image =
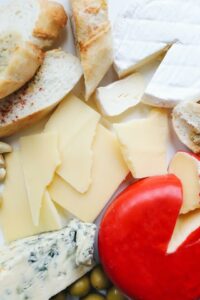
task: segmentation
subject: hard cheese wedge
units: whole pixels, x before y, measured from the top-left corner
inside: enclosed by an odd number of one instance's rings
[[[155,175],[159,175],[167,173],[167,162],[166,157],[167,153],[168,131],[168,123],[167,114],[161,110],[156,109],[151,112],[149,117],[145,119],[139,119],[131,121],[126,123],[114,125],[121,147],[124,158],[132,174],[136,178],[141,178]]]
[[[77,217],[84,221],[91,222],[96,218],[112,195],[129,172],[122,158],[118,144],[115,137],[106,129],[99,124],[98,127],[94,143],[94,161],[92,171],[92,175],[93,181],[87,193],[81,194],[74,189],[57,175],[55,177],[48,190],[51,196],[54,201]]]
[[[27,196],[25,184],[20,159],[20,155],[19,151],[14,151],[14,152],[6,156],[7,174],[5,182],[5,186],[3,194],[3,201],[2,206],[0,212],[0,219],[5,239],[8,242],[29,236],[46,231],[56,230],[61,228],[62,224],[59,216],[56,209],[47,192],[45,192],[41,204],[40,221],[38,226],[34,226],[32,219],[31,214],[29,203]]]
[[[60,157],[58,149],[58,138],[56,133],[51,132],[22,137],[20,141],[21,162],[23,170],[25,181],[26,188],[32,216],[33,222],[35,226],[39,225],[41,205],[45,190],[52,180],[56,169],[60,163]]]
[[[97,103],[100,109],[104,115],[110,116],[114,116],[118,115],[122,113],[128,109],[138,104],[140,101],[145,89],[145,85],[143,77],[138,73],[136,73],[131,75],[124,79],[115,82],[107,86],[103,87],[98,87],[96,95]]]
[[[100,115],[79,99],[71,94],[63,100],[46,125],[45,132],[55,130],[58,132],[61,157],[61,164],[56,172],[68,183],[79,192],[83,193],[88,190],[92,180],[91,171],[92,173],[93,157],[93,142],[96,132],[96,128],[100,118]]]
[[[186,213],[190,211],[200,207],[200,176],[199,178],[200,172],[200,163],[198,159],[188,153],[182,152],[178,152],[173,158],[171,162],[170,163],[169,169],[169,173],[175,174],[181,181],[183,190],[183,205],[181,209],[181,213]]]
[[[172,237],[168,246],[167,252],[170,253],[175,252],[178,247],[188,238],[188,236],[200,227],[200,211],[199,209],[184,215],[181,215],[177,221]]]

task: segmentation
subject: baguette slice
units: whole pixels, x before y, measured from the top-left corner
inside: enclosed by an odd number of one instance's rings
[[[5,32],[0,34],[0,100],[18,89],[22,86],[33,77],[43,60],[43,51],[38,47],[28,42],[23,42],[21,35],[16,32]]]
[[[2,5],[0,11],[0,26],[1,30],[6,31],[7,30],[20,32],[23,37],[23,41],[28,41],[42,48],[52,45],[53,41],[57,38],[62,28],[66,25],[67,21],[67,15],[62,5],[56,2],[48,0],[12,0],[6,5]]]
[[[0,137],[8,136],[31,124],[41,119],[57,105],[73,88],[79,80],[82,74],[82,70],[79,59],[68,53],[66,53],[61,50],[54,50],[46,52],[43,64],[34,78],[24,87],[15,93],[9,96],[0,102]]]
[[[77,51],[80,57],[84,75],[85,83],[85,97],[87,101],[97,87],[100,82],[110,67],[113,61],[112,39],[110,21],[109,23],[108,15],[107,0],[71,0],[72,10],[72,22],[74,34],[76,42]]]
[[[172,116],[172,120],[174,129],[178,137],[182,143],[195,153],[200,153],[200,104],[195,102],[185,102],[176,106],[173,111]]]

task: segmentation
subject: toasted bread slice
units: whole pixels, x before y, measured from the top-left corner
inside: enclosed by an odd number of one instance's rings
[[[110,67],[113,61],[113,56],[112,41],[111,28],[110,23],[108,17],[108,11],[107,4],[106,0],[71,0],[72,10],[72,21],[74,34],[76,42],[77,51],[80,57],[84,75],[85,83],[85,96],[86,100],[88,100]]]
[[[54,50],[46,52],[43,64],[42,65],[36,75],[26,86],[21,88],[20,90],[9,96],[0,102],[0,137],[8,136],[33,123],[39,120],[54,108],[73,88],[79,80],[82,74],[82,68],[79,59],[70,54],[66,53],[61,50]]]
[[[21,35],[16,32],[6,32],[0,34],[0,100],[18,89],[33,77],[43,60],[43,51],[36,46],[28,42],[23,42]]]
[[[185,145],[191,150],[195,153],[200,153],[200,105],[199,103],[191,102],[185,102],[176,106],[173,111],[172,116],[173,126],[176,133],[181,142]]]
[[[12,0],[6,5],[2,5],[0,12],[0,25],[1,31],[15,31],[19,32],[23,37],[24,41],[32,42],[34,44],[42,48],[52,45],[53,41],[57,38],[62,28],[66,25],[67,21],[67,15],[62,5],[56,2],[48,0]]]

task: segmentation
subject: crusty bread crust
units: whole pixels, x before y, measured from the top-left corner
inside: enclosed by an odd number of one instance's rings
[[[15,50],[10,58],[9,63],[5,69],[4,75],[0,80],[0,100],[18,89],[33,77],[39,67],[42,63],[44,55],[42,50],[36,46],[27,42],[17,46]]]
[[[82,70],[80,62],[78,58],[69,53],[67,53],[59,49],[54,49],[45,53],[44,62],[33,79],[18,91],[10,95],[0,102],[0,137],[5,137],[11,135],[28,126],[40,120],[52,110],[74,87],[77,83],[82,75]]]
[[[44,39],[56,39],[58,36],[62,28],[64,28],[67,23],[68,18],[63,6],[58,3],[52,1],[44,0],[38,0],[40,3],[41,11],[39,15],[38,19],[33,30],[33,36]]]
[[[83,69],[85,81],[85,96],[86,100],[88,100],[110,67],[113,61],[113,55],[112,42],[111,27],[108,16],[107,0],[71,0],[72,8],[73,15],[72,20],[74,27],[74,32],[76,43],[77,51],[80,57]]]

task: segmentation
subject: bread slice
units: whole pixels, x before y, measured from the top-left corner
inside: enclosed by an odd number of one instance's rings
[[[52,44],[53,42],[58,36],[61,30],[65,25],[67,21],[67,16],[62,6],[58,3],[46,0],[15,0],[6,5],[0,7],[0,13],[0,93],[0,100],[18,89],[33,77],[43,60],[43,52],[41,49]]]
[[[28,42],[23,42],[21,35],[16,32],[8,32],[2,33],[1,31],[0,38],[0,100],[18,89],[33,77],[43,60],[43,51],[36,46]]]
[[[58,49],[46,52],[43,64],[36,75],[26,86],[21,88],[20,90],[9,96],[0,102],[0,137],[8,136],[33,123],[39,120],[51,111],[73,88],[79,80],[82,74],[82,69],[78,58],[73,56]]]
[[[56,2],[49,0],[12,0],[6,5],[2,5],[0,11],[0,25],[1,31],[15,31],[19,32],[22,36],[24,41],[32,42],[33,44],[38,46],[42,48],[52,45],[53,41],[57,38],[62,28],[66,25],[67,21],[67,15],[62,5]]]
[[[113,61],[113,54],[112,43],[111,26],[108,17],[108,11],[107,4],[106,0],[71,0],[72,10],[72,21],[74,34],[76,42],[77,51],[80,57],[84,75],[85,83],[85,97],[87,101],[97,87],[100,82],[110,67]]]
[[[182,143],[195,153],[200,153],[200,104],[195,102],[185,102],[176,106],[173,111],[172,116],[172,120],[174,129],[178,137]]]

